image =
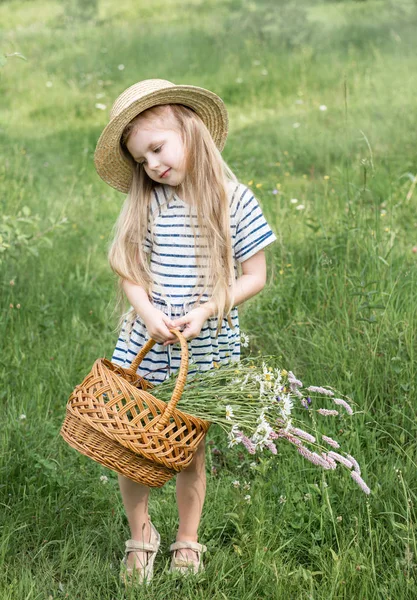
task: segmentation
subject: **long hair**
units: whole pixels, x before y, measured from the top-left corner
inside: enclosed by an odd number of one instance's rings
[[[119,284],[125,279],[142,286],[150,297],[152,286],[152,275],[143,245],[147,231],[153,189],[158,185],[146,173],[142,165],[135,162],[125,146],[130,136],[145,121],[170,118],[170,128],[175,129],[181,136],[185,151],[185,178],[181,185],[182,193],[189,203],[190,212],[196,213],[200,244],[207,249],[206,254],[195,253],[198,278],[195,290],[197,296],[196,305],[209,299],[213,300],[217,308],[218,327],[217,335],[220,331],[223,318],[227,318],[229,325],[234,328],[229,315],[233,305],[232,285],[234,280],[234,265],[231,239],[229,197],[229,182],[237,182],[237,178],[223,159],[203,121],[192,109],[177,103],[152,107],[139,115],[129,123],[123,132],[121,142],[123,150],[132,162],[133,175],[132,184],[116,224],[114,238],[109,251],[110,266],[119,276]],[[194,220],[190,218],[195,244],[197,232],[194,226]],[[119,285],[119,306],[122,301],[121,285]],[[136,317],[130,310],[129,321]],[[176,190],[172,187],[172,197]],[[127,316],[122,314],[121,321]]]

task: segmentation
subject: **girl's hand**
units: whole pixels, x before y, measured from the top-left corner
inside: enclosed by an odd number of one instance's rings
[[[166,343],[174,343],[179,339],[173,335],[170,331],[173,327],[173,323],[169,317],[160,310],[152,306],[143,317],[143,320],[150,337],[160,343],[168,344]]]
[[[190,340],[195,338],[199,335],[203,325],[210,315],[209,310],[203,306],[198,307],[193,309],[188,313],[182,317],[173,321],[172,322],[172,327],[177,328],[185,327],[182,330],[183,335],[186,340]],[[163,345],[167,345],[173,341],[167,340]]]

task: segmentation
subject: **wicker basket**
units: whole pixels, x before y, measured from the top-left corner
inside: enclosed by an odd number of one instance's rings
[[[151,339],[142,348],[128,370],[117,366],[106,359],[98,359],[82,383],[75,388],[68,401],[66,415],[60,434],[70,446],[103,465],[139,483],[152,487],[161,487],[177,473],[189,465],[198,446],[208,430],[210,423],[175,409],[183,391],[188,371],[188,349],[186,340],[178,330],[172,330],[181,343],[181,362],[178,376],[171,400],[167,404],[146,391],[153,388],[152,384],[138,375],[136,371],[144,357],[156,342]]]

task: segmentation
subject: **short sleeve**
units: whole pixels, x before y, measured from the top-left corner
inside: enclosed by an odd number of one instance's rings
[[[236,260],[241,263],[248,259],[255,254],[277,239],[271,228],[265,218],[259,203],[250,189],[240,184],[235,207],[234,218],[236,228],[235,232],[234,251],[234,255]]]

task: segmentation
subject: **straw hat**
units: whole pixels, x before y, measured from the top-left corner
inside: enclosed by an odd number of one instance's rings
[[[203,88],[189,85],[176,85],[168,81],[160,79],[149,79],[137,83],[128,88],[116,99],[111,110],[109,123],[103,131],[97,143],[94,158],[96,169],[101,178],[111,186],[125,193],[129,191],[132,179],[132,162],[124,155],[120,142],[122,133],[127,124],[140,113],[153,106],[165,104],[181,104],[191,108],[197,113],[209,130],[217,147],[221,151],[224,147],[228,131],[228,117],[224,103],[216,94]]]

